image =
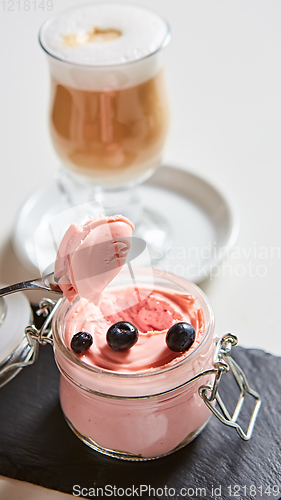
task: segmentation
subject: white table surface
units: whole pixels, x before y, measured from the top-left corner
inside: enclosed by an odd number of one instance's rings
[[[280,224],[281,202],[280,190],[281,182],[281,0],[138,0],[139,4],[149,6],[166,17],[171,24],[173,37],[167,53],[166,73],[172,109],[172,127],[165,153],[165,162],[185,167],[219,181],[233,196],[240,212],[241,222],[240,234],[233,253],[221,267],[219,275],[203,283],[202,287],[210,299],[216,313],[217,331],[219,335],[231,331],[239,336],[240,344],[246,347],[257,347],[281,356],[280,314],[281,292],[281,237]],[[1,73],[0,110],[1,140],[0,157],[1,172],[0,197],[1,214],[0,227],[0,282],[16,282],[30,277],[13,255],[10,240],[16,218],[23,203],[33,190],[52,177],[59,163],[50,141],[47,122],[49,91],[49,76],[46,60],[37,42],[38,29],[49,15],[78,2],[70,0],[55,0],[52,12],[35,10],[30,0],[30,10],[24,12],[24,1],[20,0],[20,4],[0,2]],[[0,482],[0,500],[62,499],[67,496],[27,484],[2,478]],[[6,10],[14,4],[14,11]]]

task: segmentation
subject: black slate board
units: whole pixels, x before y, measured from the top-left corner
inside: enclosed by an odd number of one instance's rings
[[[281,359],[257,350],[249,350],[236,347],[233,356],[244,369],[251,385],[260,392],[263,402],[252,438],[249,442],[242,441],[235,430],[224,427],[213,415],[208,425],[198,438],[185,448],[170,456],[154,461],[139,463],[130,463],[106,457],[92,450],[79,441],[66,424],[60,409],[58,392],[59,374],[54,362],[51,346],[41,346],[38,362],[31,367],[26,368],[14,379],[0,390],[0,474],[73,494],[73,484],[87,489],[108,486],[107,493],[114,493],[113,486],[121,488],[144,485],[156,489],[142,494],[142,498],[178,498],[209,499],[214,498],[226,500],[237,497],[229,495],[239,491],[241,499],[281,498],[281,392],[280,388],[281,372]],[[226,374],[220,391],[227,403],[232,398],[232,378]],[[265,487],[279,485],[280,494],[275,496]],[[216,496],[212,488],[221,488]],[[259,488],[253,496],[254,487]],[[92,496],[97,490],[91,490]]]

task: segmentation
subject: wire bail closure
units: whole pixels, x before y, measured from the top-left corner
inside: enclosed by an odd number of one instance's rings
[[[28,341],[34,339],[37,341],[37,345],[40,344],[44,345],[49,344],[53,345],[52,330],[52,319],[62,300],[54,301],[49,299],[43,299],[39,304],[39,309],[35,312],[39,316],[47,317],[40,329],[38,329],[33,325],[27,326],[25,331]]]
[[[216,374],[213,385],[207,385],[199,387],[199,394],[207,406],[220,421],[227,426],[235,428],[239,435],[244,440],[248,440],[251,438],[257,415],[261,405],[261,398],[257,392],[250,388],[244,372],[231,356],[231,350],[238,342],[237,337],[229,333],[221,338],[218,342],[214,358],[214,367],[216,370]],[[218,386],[222,375],[230,370],[240,390],[238,401],[232,416],[229,413],[218,392]],[[255,406],[250,418],[249,424],[246,433],[242,428],[237,422],[238,417],[242,408],[247,393],[256,400]],[[217,402],[221,412],[215,407],[214,402]]]

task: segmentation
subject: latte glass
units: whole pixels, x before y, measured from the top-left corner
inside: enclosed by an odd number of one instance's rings
[[[57,14],[45,22],[40,31],[39,37],[40,43],[47,55],[51,74],[50,131],[54,147],[64,167],[60,176],[60,181],[73,204],[84,203],[91,200],[99,200],[108,216],[120,211],[136,224],[142,216],[135,187],[149,177],[160,164],[169,124],[169,111],[163,71],[163,51],[170,39],[169,25],[156,13],[135,5],[102,2],[86,5]]]

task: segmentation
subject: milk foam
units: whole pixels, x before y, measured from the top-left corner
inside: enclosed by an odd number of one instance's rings
[[[41,29],[39,36],[40,43],[49,56],[50,69],[54,79],[64,85],[86,91],[105,91],[118,90],[135,86],[146,81],[156,75],[162,67],[161,48],[166,46],[170,38],[169,26],[158,14],[139,6],[122,3],[108,3],[104,2],[85,5],[78,8],[74,8],[58,13],[45,22]],[[121,36],[103,41],[91,41],[91,34],[96,31],[114,30],[121,32]],[[73,36],[80,42],[86,39],[86,43],[68,44],[67,41],[72,40]]]
[[[122,64],[139,60],[155,52],[165,43],[169,30],[166,22],[154,12],[139,6],[120,3],[94,3],[77,8],[66,10],[51,17],[43,26],[40,33],[40,40],[46,51],[53,56],[67,62],[76,64],[101,66]],[[81,38],[86,34],[92,32],[94,27],[102,30],[111,29],[117,29],[123,34],[114,40],[84,43],[77,46],[68,46],[64,42],[64,36],[76,35]]]

